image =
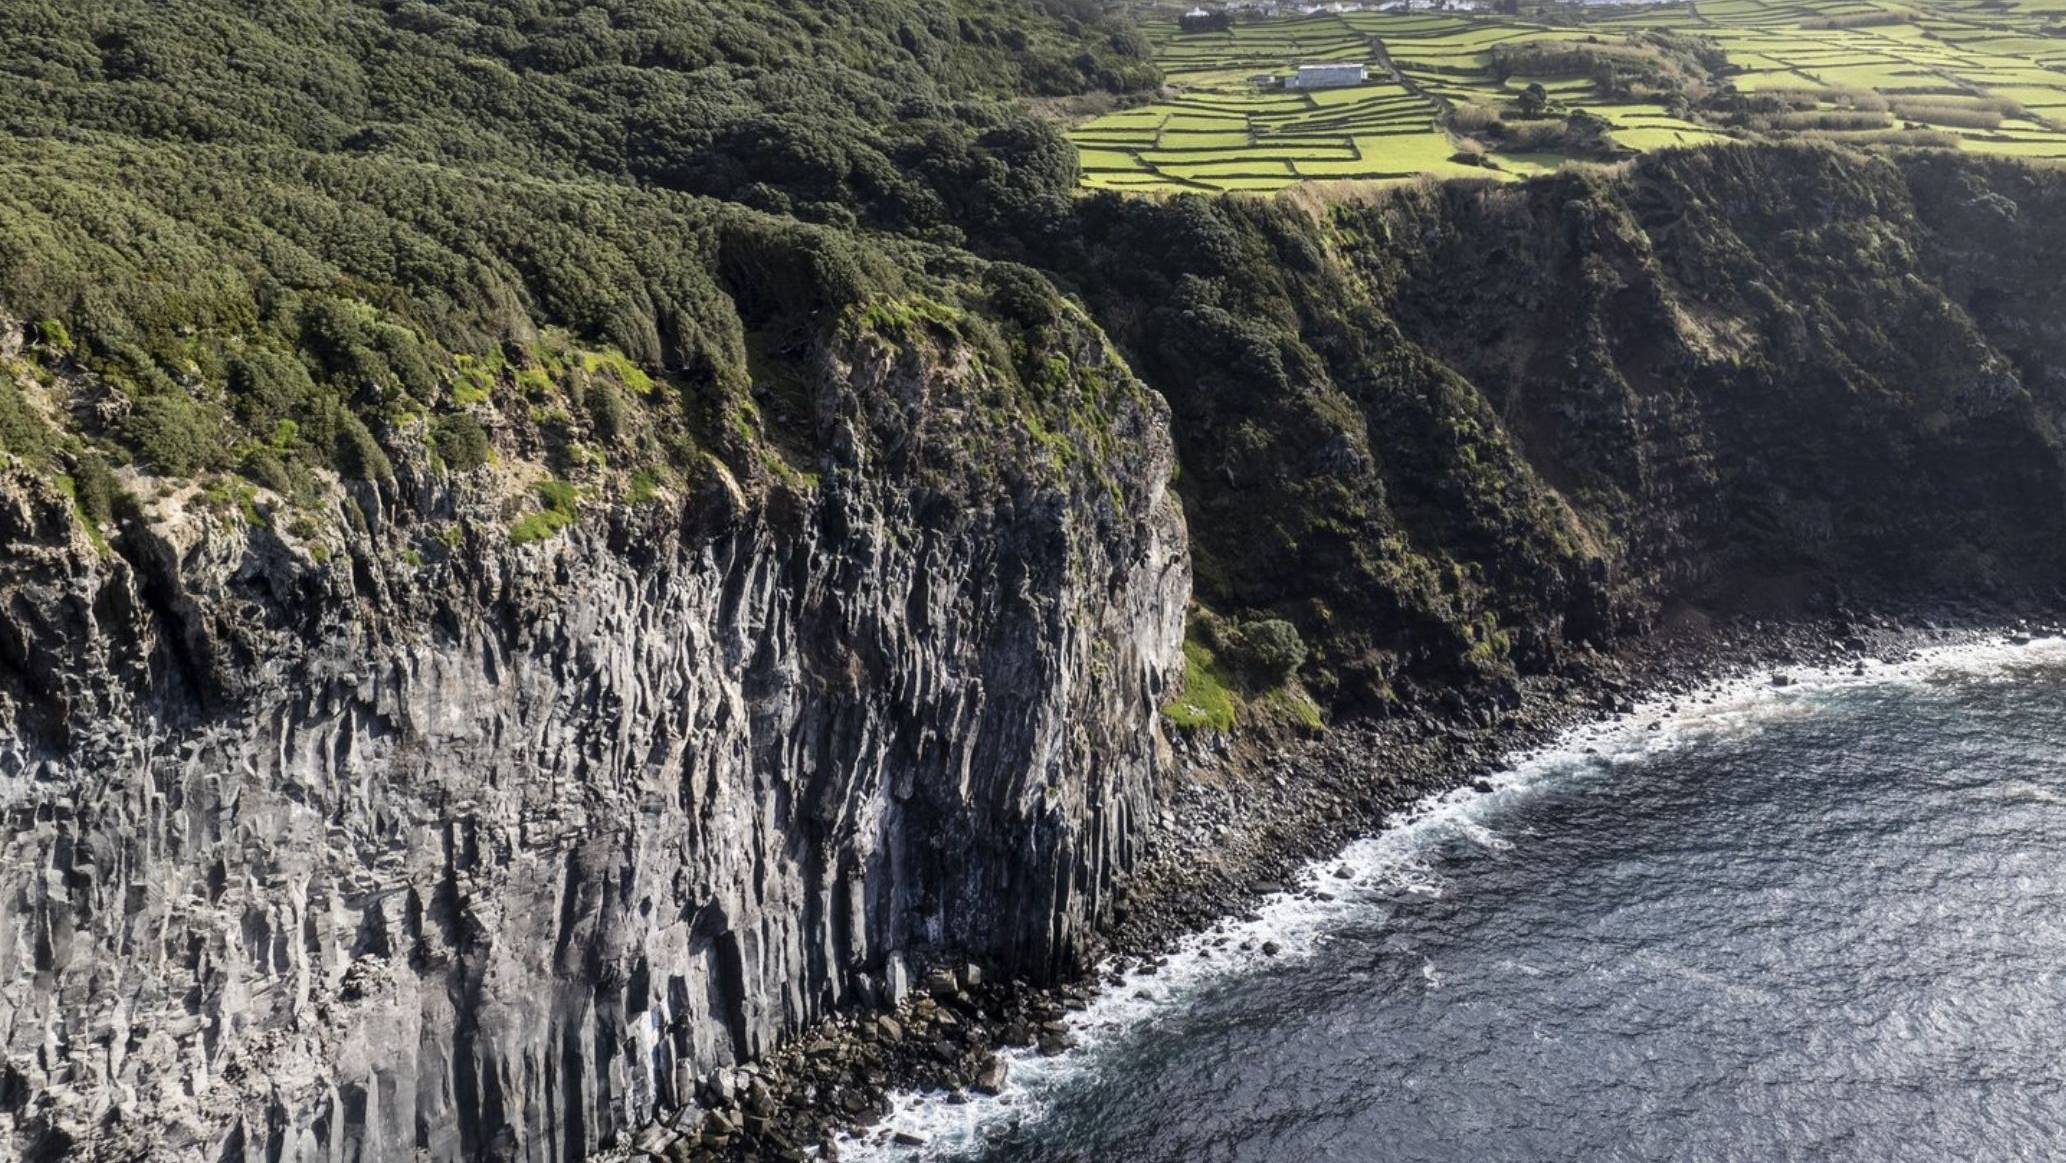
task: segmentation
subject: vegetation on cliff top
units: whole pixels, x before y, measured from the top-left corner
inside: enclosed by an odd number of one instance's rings
[[[174,478],[233,471],[290,499],[315,496],[318,472],[381,481],[411,454],[463,473],[490,463],[499,441],[563,474],[617,464],[651,484],[692,470],[707,451],[747,464],[772,461],[747,446],[775,439],[754,372],[792,364],[846,306],[919,288],[981,310],[980,263],[940,248],[1064,207],[1076,176],[1070,147],[1019,96],[1135,88],[1156,78],[1131,30],[1072,0],[818,3],[269,4],[107,4],[84,13],[45,3],[8,5],[0,24],[0,317],[40,320],[0,380],[0,448],[63,469],[90,455]]]
[[[1066,484],[1090,521],[1136,514],[1144,499],[1133,444],[1162,434],[1143,380],[1170,401],[1199,598],[1231,631],[1198,625],[1193,667],[1229,695],[1309,721],[1311,706],[1384,710],[1462,678],[1499,684],[1641,624],[1653,589],[1698,587],[1694,551],[1778,578],[2001,543],[2001,530],[1947,521],[1926,493],[2047,496],[2031,405],[2042,311],[1939,286],[1941,247],[1913,202],[1927,173],[1936,217],[1989,237],[2017,221],[2055,222],[2056,178],[2024,178],[2010,201],[1978,173],[1872,163],[1827,149],[1723,149],[1498,191],[1454,186],[1304,208],[1249,199],[1080,197],[1072,147],[1022,96],[1139,87],[1155,78],[1138,34],[1085,5],[1001,0],[517,5],[229,4],[109,4],[82,15],[30,3],[0,12],[0,373],[0,449],[71,481],[82,514],[107,522],[123,480],[196,477],[233,512],[292,530],[269,506],[316,505],[339,475],[391,491],[470,472],[503,482],[500,539],[549,539],[588,502],[648,501],[719,466],[735,481],[808,490],[832,472],[814,388],[928,358],[927,399],[860,401],[880,450],[952,499],[1021,471]],[[1857,470],[1875,501],[1863,508],[1822,465],[1895,449]],[[1207,688],[1172,705],[1210,725],[1226,717]],[[2044,254],[2045,233],[2002,244]],[[1894,497],[1900,521],[1866,511]]]

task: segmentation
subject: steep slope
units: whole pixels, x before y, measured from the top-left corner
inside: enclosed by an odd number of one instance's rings
[[[1029,358],[1059,360],[1088,407],[1016,443],[1038,404],[1001,395],[1010,378],[942,325],[861,321],[809,376],[824,477],[810,489],[747,488],[717,462],[686,491],[599,513],[538,545],[512,545],[486,480],[451,481],[421,459],[399,462],[393,487],[339,490],[351,541],[300,541],[258,516],[210,507],[192,486],[152,492],[103,547],[50,482],[13,469],[0,487],[0,580],[9,626],[0,648],[7,923],[0,933],[8,1070],[3,1114],[26,1158],[474,1158],[577,1159],[687,1093],[710,1065],[744,1060],[833,1007],[899,997],[911,958],[948,946],[1035,974],[1068,964],[1156,800],[1155,708],[1165,693],[1188,588],[1162,411],[1078,324],[1058,316]],[[450,544],[426,560],[406,548],[428,523]]]
[[[1075,174],[1067,144],[1016,97],[1135,87],[1155,78],[1124,26],[1077,2],[277,4],[185,0],[0,11],[0,496],[0,788],[9,884],[0,911],[1,1150],[34,1158],[577,1158],[687,1093],[687,1079],[754,1053],[834,1007],[898,995],[908,962],[954,948],[1038,975],[1070,963],[1131,850],[1162,770],[1154,713],[1171,685],[1188,585],[1164,408],[1037,274],[950,249],[963,232],[1065,200]]]
[[[180,3],[0,12],[0,778],[0,1151],[32,1159],[577,1159],[685,1100],[712,1067],[751,1057],[835,1009],[899,997],[916,965],[953,955],[1036,980],[1079,970],[1173,787],[1164,732],[1215,716],[1164,713],[1188,675],[1247,696],[1243,727],[1402,712],[1482,719],[1526,674],[1568,672],[1674,617],[2053,592],[2066,549],[2066,333],[2058,280],[2066,179],[2011,165],[1767,146],[1669,154],[1503,190],[1458,183],[1322,201],[1073,199],[1074,156],[1021,95],[1131,91],[1154,81],[1127,26],[1077,3]]]
[[[1739,612],[2052,590],[2064,553],[2055,288],[2042,277],[2059,224],[2057,174],[1922,156],[1889,162],[1814,147],[1764,146],[1661,153],[1619,171],[1583,171],[1508,189],[1466,184],[1426,185],[1301,211],[1289,205],[1187,198],[1160,205],[1103,198],[1084,204],[1080,240],[1056,264],[1173,408],[1202,601],[1237,623],[1287,618],[1314,650],[1302,678],[1344,710],[1389,708],[1418,688],[1498,683],[1653,627],[1669,605]]]

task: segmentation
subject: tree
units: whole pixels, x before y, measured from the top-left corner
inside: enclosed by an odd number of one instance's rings
[[[1549,102],[1548,93],[1540,83],[1530,82],[1516,98],[1517,109],[1524,117],[1540,117],[1547,109]]]

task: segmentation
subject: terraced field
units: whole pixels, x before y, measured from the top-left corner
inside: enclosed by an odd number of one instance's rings
[[[1396,181],[1422,176],[1509,179],[1564,164],[1572,154],[1537,129],[1581,112],[1596,116],[1608,150],[1650,150],[1744,136],[1810,134],[1863,145],[1910,144],[2066,160],[2066,0],[1696,0],[1686,3],[1601,7],[1576,24],[1437,12],[1353,12],[1245,22],[1220,32],[1182,34],[1172,15],[1150,16],[1146,27],[1169,82],[1165,100],[1091,119],[1074,128],[1087,187],[1141,191],[1271,191],[1307,180]],[[1721,73],[1683,91],[1610,82],[1572,61],[1654,56],[1655,32],[1682,46],[1697,37],[1727,59]],[[1367,62],[1372,83],[1353,88],[1299,92],[1259,86],[1253,78],[1320,62]],[[1521,93],[1538,84],[1549,105],[1540,115],[1522,115]],[[1548,59],[1564,71],[1516,75],[1516,59]],[[1713,91],[1731,86],[1745,101],[1716,100]]]
[[[1587,26],[1556,26],[1435,14],[1354,13],[1339,18],[1382,44],[1404,81],[1448,107],[1475,107],[1513,113],[1520,92],[1531,84],[1540,84],[1562,111],[1583,110],[1602,116],[1614,125],[1610,135],[1615,143],[1637,150],[1701,143],[1724,135],[1672,115],[1661,102],[1603,96],[1590,76],[1536,76],[1503,74],[1496,66],[1495,49],[1600,38],[1600,30]],[[1532,173],[1563,160],[1502,151],[1494,146],[1489,158],[1506,173]]]
[[[1741,71],[1730,79],[1740,92],[1782,95],[1825,112],[1849,111],[1884,121],[1885,127],[1827,134],[1834,137],[1885,138],[1889,132],[1940,135],[1959,149],[2066,159],[2066,28],[2066,2],[2016,3],[2004,9],[1981,3],[1896,4],[1888,0],[1851,0],[1831,4],[1769,3],[1764,0],[1713,0],[1697,5],[1703,24],[1691,30],[1716,42]]]
[[[1157,55],[1177,96],[1145,108],[1106,115],[1079,126],[1072,135],[1084,155],[1085,183],[1097,187],[1127,189],[1272,190],[1306,179],[1399,179],[1455,167],[1447,160],[1456,147],[1435,122],[1440,110],[1434,101],[1382,76],[1383,68],[1372,68],[1373,84],[1307,92],[1259,89],[1250,76],[1284,71],[1294,63],[1373,62],[1370,36],[1332,16],[1242,25],[1228,32],[1202,35],[1164,34]]]

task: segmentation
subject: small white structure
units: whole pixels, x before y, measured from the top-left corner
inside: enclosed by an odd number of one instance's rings
[[[1328,63],[1299,66],[1295,74],[1286,78],[1283,86],[1287,89],[1320,89],[1355,86],[1368,83],[1368,65],[1361,63]]]

